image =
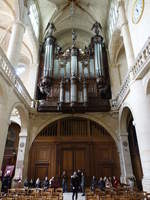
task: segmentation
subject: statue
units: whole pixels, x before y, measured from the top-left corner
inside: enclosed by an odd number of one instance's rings
[[[93,25],[91,29],[92,30],[94,31],[97,36],[99,35],[101,30],[102,30],[102,28],[101,24],[96,21]]]
[[[72,31],[72,43],[74,48],[75,46],[75,45],[77,37],[77,33],[73,30]]]
[[[45,32],[46,30],[46,38],[50,36],[53,36],[53,34],[56,30],[56,28],[54,24],[49,22],[47,26]]]

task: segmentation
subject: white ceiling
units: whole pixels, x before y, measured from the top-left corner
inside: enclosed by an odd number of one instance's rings
[[[65,48],[71,46],[71,30],[74,29],[76,30],[78,35],[77,41],[78,47],[82,48],[89,43],[89,40],[93,33],[91,32],[91,28],[94,22],[96,21],[100,22],[103,28],[103,33],[105,36],[106,24],[108,13],[110,0],[73,0],[74,1],[73,6],[73,15],[71,15],[72,0],[37,0],[38,1],[41,18],[41,24],[42,22],[41,30],[41,34],[44,35],[44,31],[49,21],[51,21],[55,24],[56,28],[56,30],[55,35],[59,43]]]

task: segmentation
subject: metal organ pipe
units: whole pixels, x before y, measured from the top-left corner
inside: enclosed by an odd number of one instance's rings
[[[60,98],[59,99],[60,103],[63,103],[64,101],[64,83],[63,79],[60,83]]]
[[[77,77],[73,76],[71,78],[71,93],[70,91],[71,95],[71,105],[73,106],[77,101],[77,87],[76,78]]]
[[[51,36],[47,38],[45,44],[45,50],[44,65],[44,77],[51,77],[52,75],[53,66],[54,58],[54,48],[55,38]]]
[[[88,101],[88,97],[87,84],[86,80],[84,80],[83,83],[83,100],[85,105],[86,105]]]
[[[78,52],[77,48],[73,47],[75,48],[72,48],[71,55],[71,75],[77,75],[77,68],[78,64],[77,57]]]
[[[70,92],[71,96],[70,100],[71,98],[71,106],[73,106],[77,101],[77,83],[76,79],[77,71],[77,64],[78,66],[77,55],[78,51],[77,48],[73,47],[71,53],[71,79],[70,77],[71,83],[71,90]]]
[[[95,63],[96,75],[98,75],[103,76],[104,74],[103,58],[102,49],[102,44],[103,38],[101,36],[97,36],[95,37],[94,46],[94,51]]]

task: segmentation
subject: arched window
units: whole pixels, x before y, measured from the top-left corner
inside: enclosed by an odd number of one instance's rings
[[[29,15],[31,22],[35,35],[37,38],[38,40],[39,36],[39,16],[37,8],[37,6],[34,1],[35,0],[29,0],[28,3]]]

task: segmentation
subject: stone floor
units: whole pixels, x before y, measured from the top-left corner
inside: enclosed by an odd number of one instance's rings
[[[72,200],[72,193],[64,193],[63,196],[64,196],[63,200]],[[82,193],[79,193],[78,196],[78,200],[85,200],[85,196],[82,196]],[[75,199],[75,198],[74,197],[74,199]]]

